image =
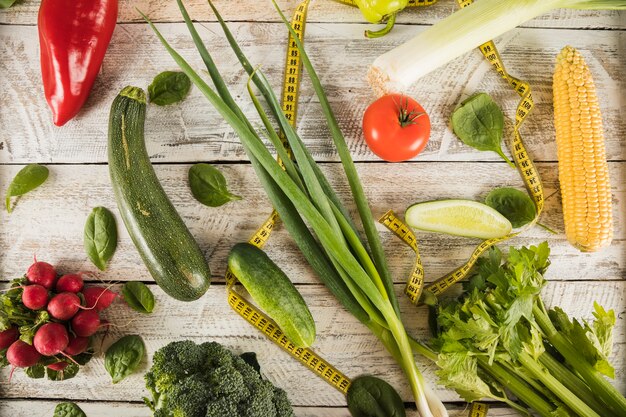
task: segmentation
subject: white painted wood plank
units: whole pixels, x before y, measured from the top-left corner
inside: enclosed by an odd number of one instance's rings
[[[100,274],[106,280],[151,279],[132,243],[117,212],[106,165],[57,165],[50,167],[50,178],[43,186],[19,199],[11,215],[0,209],[0,268],[3,280],[23,274],[34,256],[57,265],[62,271],[97,270],[86,258],[83,247],[83,223],[93,207],[101,205],[114,211],[118,222],[119,245],[107,272]],[[388,164],[361,163],[358,169],[375,216],[381,216],[390,208],[400,214],[412,203],[434,199],[451,198],[481,199],[492,189],[499,186],[523,187],[517,172],[504,165],[489,163],[422,163]],[[230,203],[220,208],[208,208],[197,202],[188,190],[186,177],[189,165],[156,165],[156,171],[167,193],[201,246],[217,279],[222,280],[228,252],[234,243],[247,240],[269,215],[270,206],[252,169],[248,164],[226,165],[218,165],[225,175],[233,192],[242,196],[243,200]],[[542,221],[560,233],[553,236],[538,226],[511,241],[512,245],[535,244],[548,239],[553,251],[550,277],[554,279],[585,280],[624,279],[626,270],[626,163],[610,163],[615,221],[615,240],[611,246],[594,254],[582,254],[566,242],[563,232],[561,205],[557,188],[556,165],[551,163],[538,164],[548,198]],[[417,234],[428,281],[432,280],[461,265],[470,254],[477,240],[421,232]],[[280,228],[266,246],[270,255],[296,282],[309,283],[317,282],[285,230]],[[414,259],[410,249],[380,226],[381,235],[388,254],[393,276],[399,283],[406,279]],[[339,164],[323,164],[323,168],[343,199],[347,202],[349,191]],[[0,166],[0,190],[5,190],[10,180],[22,166]]]
[[[11,384],[7,382],[8,370],[0,371],[0,396],[4,398],[65,398],[70,392],[74,400],[112,400],[139,401],[146,393],[142,376],[148,368],[153,352],[173,340],[191,339],[197,342],[217,341],[238,352],[255,351],[267,378],[286,390],[293,404],[300,406],[342,406],[346,403],[342,395],[274,345],[231,310],[227,303],[224,285],[213,285],[201,300],[190,303],[177,302],[167,296],[155,286],[151,286],[156,298],[156,308],[150,316],[142,315],[117,302],[102,315],[112,323],[125,327],[118,329],[113,328],[103,344],[104,349],[123,334],[140,334],[145,341],[149,360],[138,373],[115,385],[111,384],[101,356],[94,358],[75,378],[59,383],[30,379],[21,372],[15,372]],[[396,388],[404,400],[410,401],[410,390],[400,370],[376,338],[339,306],[337,301],[321,285],[299,285],[299,290],[309,306],[316,321],[317,339],[312,348],[351,378],[365,373],[378,375]],[[591,317],[594,301],[614,310],[618,319],[615,327],[613,360],[616,368],[615,384],[624,393],[626,388],[626,281],[607,282],[550,282],[544,290],[543,295],[547,305],[558,305],[578,317]],[[417,308],[410,304],[407,297],[401,296],[400,303],[405,325],[410,333],[419,338],[428,337],[426,308]],[[426,380],[435,387],[435,365],[419,357],[418,364]],[[458,401],[457,394],[436,386],[437,394],[445,401]],[[399,293],[402,287],[398,285],[396,289]]]
[[[626,25],[623,12],[559,9],[541,16],[526,23],[522,26],[535,27],[583,28],[599,28],[624,29]],[[175,2],[155,0],[121,0],[118,22],[143,22],[135,8],[139,8],[155,21],[163,22],[182,21]],[[224,18],[230,21],[245,21],[278,22],[278,17],[269,0],[233,2],[226,0],[215,0],[216,4]],[[361,23],[365,21],[357,9],[329,0],[316,0],[310,5],[309,20],[313,22],[327,22]],[[403,24],[433,24],[457,10],[458,6],[455,0],[441,0],[436,4],[430,7],[407,9],[398,15],[397,22]],[[40,1],[36,0],[23,0],[0,15],[0,23],[11,24],[35,24]],[[194,18],[204,21],[215,21],[214,17],[206,3],[200,0],[185,1],[186,6]],[[279,0],[278,3],[283,11],[290,14],[298,2],[294,0]]]
[[[149,409],[142,404],[134,403],[110,402],[103,403],[85,402],[77,403],[86,413],[90,417],[110,417],[114,415],[118,417],[151,417]],[[52,415],[56,402],[35,400],[31,401],[17,400],[0,400],[0,410],[13,417],[48,417]],[[297,417],[349,417],[350,413],[346,408],[316,407],[295,407],[295,413]],[[492,406],[489,411],[489,417],[509,417],[520,416],[514,410],[497,406]],[[467,413],[467,408],[449,404],[447,408],[451,417],[465,417]],[[415,415],[415,411],[407,413],[411,417]]]
[[[147,87],[156,73],[176,66],[146,25],[119,24],[90,98],[77,118],[61,128],[54,127],[43,95],[38,64],[38,46],[36,26],[0,26],[0,64],[0,101],[4,104],[0,113],[0,163],[51,162],[85,163],[106,161],[107,120],[111,101],[124,86],[130,84]],[[626,63],[623,59],[626,31],[519,29],[507,33],[498,42],[504,60],[512,74],[529,81],[535,90],[536,110],[523,129],[530,153],[538,160],[556,161],[553,124],[551,84],[554,57],[566,43],[578,47],[589,62],[597,84],[606,127],[607,153],[611,160],[626,160],[626,108],[623,97]],[[307,30],[308,48],[355,159],[359,161],[377,160],[362,140],[361,121],[363,113],[372,96],[364,78],[369,64],[380,54],[412,36],[423,28],[403,26],[384,38],[371,42],[362,37],[363,25],[345,24],[310,24]],[[456,103],[475,91],[487,91],[502,105],[510,122],[519,98],[495,73],[476,50],[420,80],[408,93],[424,105],[433,123],[431,141],[418,160],[499,160],[494,153],[477,152],[459,142],[450,131],[448,119]],[[149,106],[146,130],[150,155],[158,162],[191,162],[199,159],[228,161],[245,160],[245,154],[233,132],[195,87],[183,104],[161,108]],[[279,86],[282,78],[285,43],[285,27],[276,23],[235,23],[230,26],[255,65],[260,63],[273,85]],[[317,99],[306,80],[301,96],[299,131],[317,160],[337,160]],[[215,58],[232,90],[249,115],[253,112],[245,91],[246,78],[214,22],[198,28],[215,53]],[[160,24],[166,36],[194,67],[201,69],[202,65],[184,24]]]

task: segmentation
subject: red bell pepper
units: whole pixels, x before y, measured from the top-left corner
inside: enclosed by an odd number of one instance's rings
[[[76,115],[86,100],[100,68],[116,24],[118,9],[118,0],[42,0],[38,17],[41,67],[45,96],[52,111],[54,124],[60,127]]]

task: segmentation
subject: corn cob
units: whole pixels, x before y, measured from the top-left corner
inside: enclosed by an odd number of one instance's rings
[[[611,196],[602,122],[599,104],[594,83],[589,69],[580,53],[570,46],[565,46],[558,56],[553,81],[554,110],[559,177],[566,234],[570,243],[580,250],[587,252],[595,251],[610,244],[613,232],[612,219]]]

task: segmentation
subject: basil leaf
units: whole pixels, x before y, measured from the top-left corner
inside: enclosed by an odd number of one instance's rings
[[[12,210],[11,205],[11,197],[21,196],[35,189],[45,182],[49,174],[49,170],[44,166],[37,164],[30,164],[21,169],[16,175],[9,186],[6,193],[5,202],[6,209],[10,214]]]
[[[17,0],[0,0],[0,9],[6,9],[12,6],[16,1]]]
[[[242,199],[241,197],[230,193],[227,188],[226,180],[221,172],[216,168],[208,164],[203,163],[199,163],[194,165],[189,169],[188,178],[189,183],[193,196],[201,203],[207,206],[214,207],[220,206],[230,201]]]
[[[141,313],[148,314],[152,312],[154,308],[155,302],[154,296],[148,286],[141,282],[136,281],[132,281],[124,284],[122,288],[122,294],[125,302],[133,309]]]
[[[95,207],[86,220],[84,231],[84,247],[87,254],[96,267],[103,271],[106,269],[106,262],[111,258],[115,251],[117,243],[117,231],[115,218],[111,212],[103,207]]]
[[[189,77],[182,72],[166,71],[157,75],[149,86],[148,88],[149,98],[150,102],[161,106],[173,104],[183,100],[189,92],[191,87],[191,83]]]
[[[105,368],[112,378],[112,383],[116,384],[134,372],[139,366],[145,354],[145,347],[141,338],[136,335],[128,335],[123,337],[109,347],[105,354],[105,358],[104,362]]]
[[[493,208],[509,220],[514,228],[521,227],[530,222],[536,217],[536,207],[534,203],[527,193],[513,188],[502,187],[492,190],[487,196],[484,203]]]
[[[454,132],[463,143],[476,149],[482,151],[491,151],[495,152],[503,158],[509,165],[514,166],[512,162],[505,156],[501,148],[501,141],[503,136],[504,120],[504,115],[499,107],[487,93],[476,93],[461,103],[459,107],[452,112],[452,127]]]
[[[63,403],[59,403],[55,408],[53,417],[86,417],[86,415],[82,409],[76,404],[72,402],[65,402]]]
[[[347,402],[350,413],[354,417],[406,417],[403,401],[393,387],[386,382],[378,378],[371,376],[364,376],[354,379],[347,393]]]

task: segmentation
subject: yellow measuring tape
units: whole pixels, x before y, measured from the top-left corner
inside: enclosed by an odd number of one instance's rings
[[[243,318],[263,333],[266,337],[305,365],[332,386],[346,395],[351,382],[346,376],[309,348],[299,348],[286,337],[274,321],[249,302],[233,289],[238,280],[228,269],[225,276],[229,305]],[[285,77],[282,95],[282,108],[291,125],[295,126],[296,121],[301,67],[301,58],[295,41],[290,33],[286,58]],[[273,211],[269,217],[250,239],[249,243],[262,248],[269,238],[272,231],[279,220],[277,212]],[[300,40],[303,40],[307,12],[309,0],[305,0],[297,8],[291,23]],[[286,139],[282,137],[282,142],[286,144]]]
[[[416,237],[407,225],[402,222],[391,210],[381,217],[379,221],[416,252],[416,259],[404,292],[414,304],[422,301],[428,301],[427,297],[422,295],[424,290],[430,295],[440,295],[466,276],[482,254],[495,244],[509,239],[518,235],[536,223],[543,209],[544,203],[544,197],[543,188],[538,173],[532,160],[526,150],[519,129],[534,106],[530,87],[528,83],[508,74],[493,41],[489,41],[479,46],[479,49],[487,60],[496,70],[514,89],[520,97],[515,116],[514,135],[510,149],[519,172],[528,191],[536,206],[536,215],[535,219],[519,231],[500,238],[488,239],[477,246],[466,263],[458,268],[424,287],[424,270],[420,259]],[[473,0],[457,0],[461,7],[469,6]]]
[[[487,404],[478,402],[473,402],[471,405],[469,413],[469,417],[486,417],[489,409],[489,407]]]

